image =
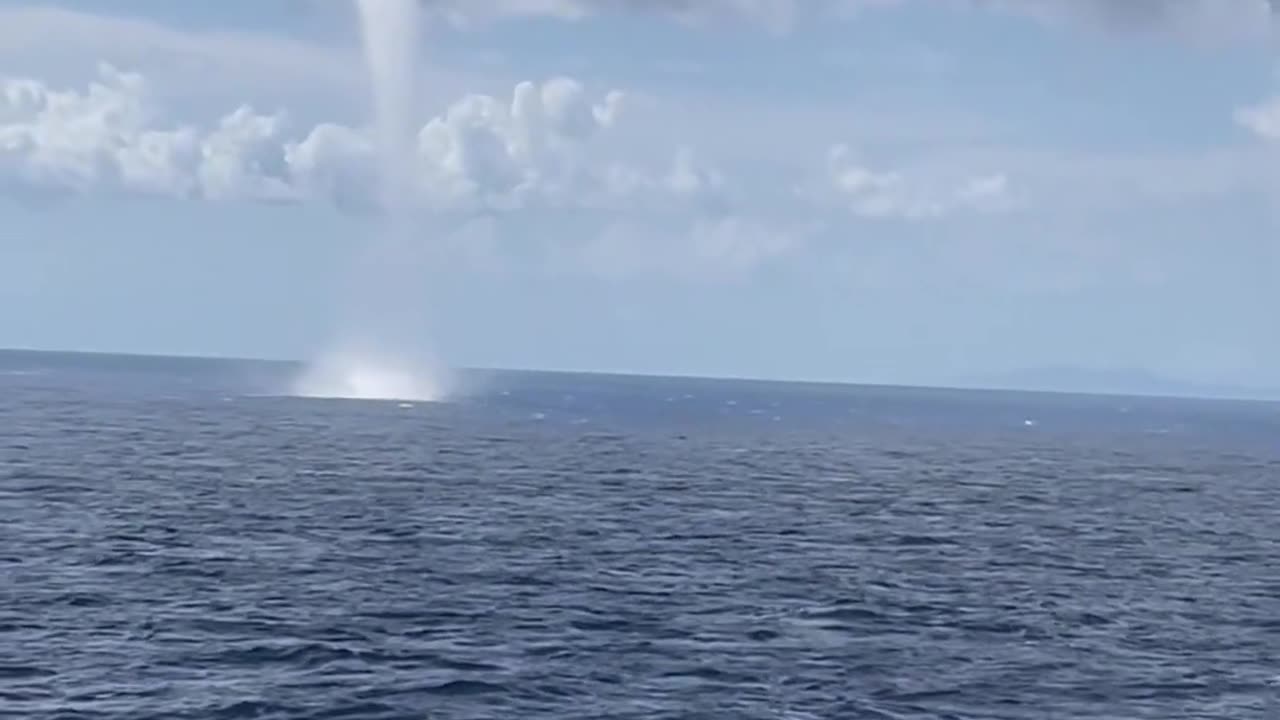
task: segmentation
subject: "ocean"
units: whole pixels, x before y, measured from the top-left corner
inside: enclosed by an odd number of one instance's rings
[[[243,362],[0,352],[0,717],[30,719],[328,718],[983,719],[1280,718],[1280,404],[529,373],[472,373],[469,393],[439,404],[302,399],[282,395],[284,367]]]

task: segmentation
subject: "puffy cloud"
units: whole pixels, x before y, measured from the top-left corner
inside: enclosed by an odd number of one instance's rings
[[[554,265],[564,270],[616,277],[656,274],[694,278],[715,277],[726,280],[744,278],[768,264],[785,258],[804,248],[815,228],[811,225],[797,226],[729,213],[696,218],[683,224],[645,222],[632,219],[611,223],[581,246],[550,250]]]
[[[1275,141],[1280,141],[1280,96],[1271,100],[1256,106],[1238,109],[1235,116],[1237,122],[1264,140]]]
[[[317,125],[300,141],[287,143],[284,148],[284,161],[290,172],[294,187],[301,197],[314,198],[328,198],[340,207],[351,209],[368,209],[376,203],[376,192],[379,180],[376,170],[376,148],[366,133],[338,124],[322,123]]]
[[[60,90],[28,78],[0,81],[0,177],[29,188],[67,192],[104,189],[191,198],[276,202],[329,201],[351,209],[376,205],[380,161],[370,130],[322,122],[298,136],[284,113],[264,114],[243,105],[208,129],[188,124],[162,125],[143,76],[103,65],[86,90]],[[605,137],[621,120],[626,98],[616,90],[594,101],[578,81],[561,77],[542,83],[524,82],[515,86],[509,101],[478,93],[463,97],[417,130],[414,151],[399,170],[408,176],[420,206],[445,211],[509,210],[526,207],[623,207],[634,202],[652,209],[658,201],[686,202],[714,191],[723,182],[716,171],[698,163],[689,151],[678,151],[672,170],[645,171],[614,157]]]
[[[704,165],[696,158],[692,149],[685,147],[678,151],[672,168],[667,180],[668,187],[674,192],[683,196],[695,196],[718,192],[724,185],[723,176],[715,169]]]
[[[101,65],[98,79],[84,91],[53,89],[30,79],[11,79],[0,84],[0,172],[11,182],[21,182],[42,190],[77,191],[106,188],[175,196],[280,198],[289,194],[280,141],[283,118],[259,115],[246,106],[225,117],[217,128],[203,133],[192,126],[158,127],[143,76]]]
[[[197,174],[198,187],[211,199],[230,199],[247,198],[267,200],[288,200],[296,197],[289,179],[290,172],[281,140],[286,123],[282,115],[260,115],[247,106],[243,106],[222,119],[217,128],[207,134],[201,144],[201,154]]]
[[[769,261],[794,252],[802,245],[806,231],[789,228],[777,228],[738,216],[731,215],[698,222],[690,232],[690,244],[694,261],[705,265],[725,268],[734,272],[747,272]]]
[[[825,181],[818,189],[801,192],[824,204],[833,204],[847,209],[855,215],[867,218],[925,219],[961,212],[995,212],[1011,209],[1012,203],[1007,178],[1002,174],[965,177],[957,182],[928,181],[911,177],[900,171],[880,171],[872,169],[858,161],[847,145],[835,145],[828,153]]]
[[[691,147],[681,147],[676,151],[667,172],[649,173],[624,164],[615,164],[610,167],[604,180],[607,195],[624,204],[618,206],[650,211],[680,207],[711,211],[724,210],[729,203],[727,195],[727,182],[722,172],[702,159]]]
[[[105,65],[100,71],[101,80],[91,84],[85,93],[53,91],[36,81],[23,79],[5,82],[0,97],[0,157],[6,176],[12,179],[18,175],[39,185],[83,188],[99,183],[106,175],[118,172],[122,166],[115,158],[121,149],[136,145],[136,151],[127,154],[123,163],[138,181],[150,184],[157,177],[170,172],[183,153],[175,152],[175,146],[186,144],[186,134],[152,135],[144,140],[141,136],[148,121],[142,100],[143,82],[139,75],[120,73]]]
[[[434,207],[475,206],[492,209],[508,209],[542,201],[555,205],[572,204],[593,191],[595,171],[583,149],[616,118],[617,94],[593,107],[579,82],[566,78],[555,78],[540,86],[526,81],[517,85],[509,103],[487,95],[469,95],[453,105],[443,115],[432,119],[418,133],[418,168],[415,173],[422,197]]]
[[[987,212],[996,212],[1012,208],[1012,200],[1007,176],[1003,174],[995,174],[972,177],[963,182],[955,192],[955,200],[961,206]]]

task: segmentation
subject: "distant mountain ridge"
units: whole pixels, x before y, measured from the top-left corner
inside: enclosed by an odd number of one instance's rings
[[[1033,368],[968,377],[963,383],[965,387],[979,387],[997,389],[1094,394],[1214,398],[1260,400],[1280,400],[1280,388],[1264,388],[1226,383],[1204,383],[1180,380],[1141,369],[1094,369],[1064,366]]]
[[[897,383],[826,380],[805,380],[629,374],[624,373],[486,368],[458,368],[481,376],[489,374],[560,375],[566,374],[603,375],[634,379],[707,380],[771,384],[782,382],[816,387],[834,386],[892,387],[920,389],[996,390],[1101,395],[1250,400],[1280,402],[1280,389],[1226,384],[1209,384],[1178,380],[1140,369],[1103,370],[1065,366],[1035,368],[954,378],[949,381]],[[274,373],[296,371],[306,365],[295,360],[47,350],[14,348],[0,348],[0,373],[24,372],[65,367],[82,367],[87,361],[100,368],[147,369],[205,368],[211,370],[225,369],[229,363],[244,369]]]

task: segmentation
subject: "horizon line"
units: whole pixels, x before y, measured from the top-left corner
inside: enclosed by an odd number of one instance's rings
[[[925,391],[990,392],[1070,396],[1280,404],[1280,392],[1254,388],[1253,394],[1238,393],[1155,392],[1100,390],[1073,390],[1011,384],[971,383],[967,384],[915,383],[694,374],[558,368],[533,368],[458,366],[449,369],[459,372],[566,375],[665,380],[686,380],[764,384],[776,384]],[[0,353],[58,355],[166,360],[306,366],[307,360],[226,355],[205,355],[185,353],[41,348],[29,347],[0,347]],[[1027,370],[1013,370],[1008,373],[1023,372]],[[1174,385],[1180,381],[1166,380]]]

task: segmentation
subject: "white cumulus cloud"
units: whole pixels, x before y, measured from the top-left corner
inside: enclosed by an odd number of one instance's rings
[[[185,124],[162,125],[150,99],[145,78],[136,73],[123,72],[104,64],[86,90],[54,89],[32,79],[9,79],[0,83],[0,171],[7,180],[43,190],[85,192],[102,188],[181,197],[233,197],[278,198],[291,194],[282,158],[283,117],[260,115],[245,106],[226,116],[217,127],[205,131]]]
[[[279,202],[322,201],[359,209],[376,203],[379,158],[370,129],[323,122],[299,132],[285,113],[262,114],[246,104],[209,126],[164,121],[142,75],[101,65],[96,79],[82,89],[58,89],[34,79],[12,78],[0,81],[0,178],[27,188],[71,193],[108,190],[198,199]],[[649,170],[624,161],[610,144],[608,135],[624,116],[625,96],[616,90],[593,99],[579,81],[561,76],[542,83],[520,82],[507,100],[484,94],[469,94],[418,126],[413,153],[399,170],[407,174],[420,207],[443,211],[499,211],[540,206],[615,208],[635,203],[652,208],[658,199],[685,203],[717,190],[723,181],[715,170],[698,162],[689,150],[674,150],[670,170],[661,164]]]
[[[1236,121],[1262,139],[1272,141],[1280,141],[1280,96],[1258,105],[1239,109],[1235,115]]]
[[[837,144],[828,151],[825,182],[815,190],[804,193],[824,204],[833,204],[861,217],[884,219],[890,218],[916,220],[939,217],[960,212],[996,212],[1010,209],[1012,205],[1008,179],[1002,174],[969,176],[957,181],[917,178],[899,170],[876,170],[859,161],[847,145]]]

